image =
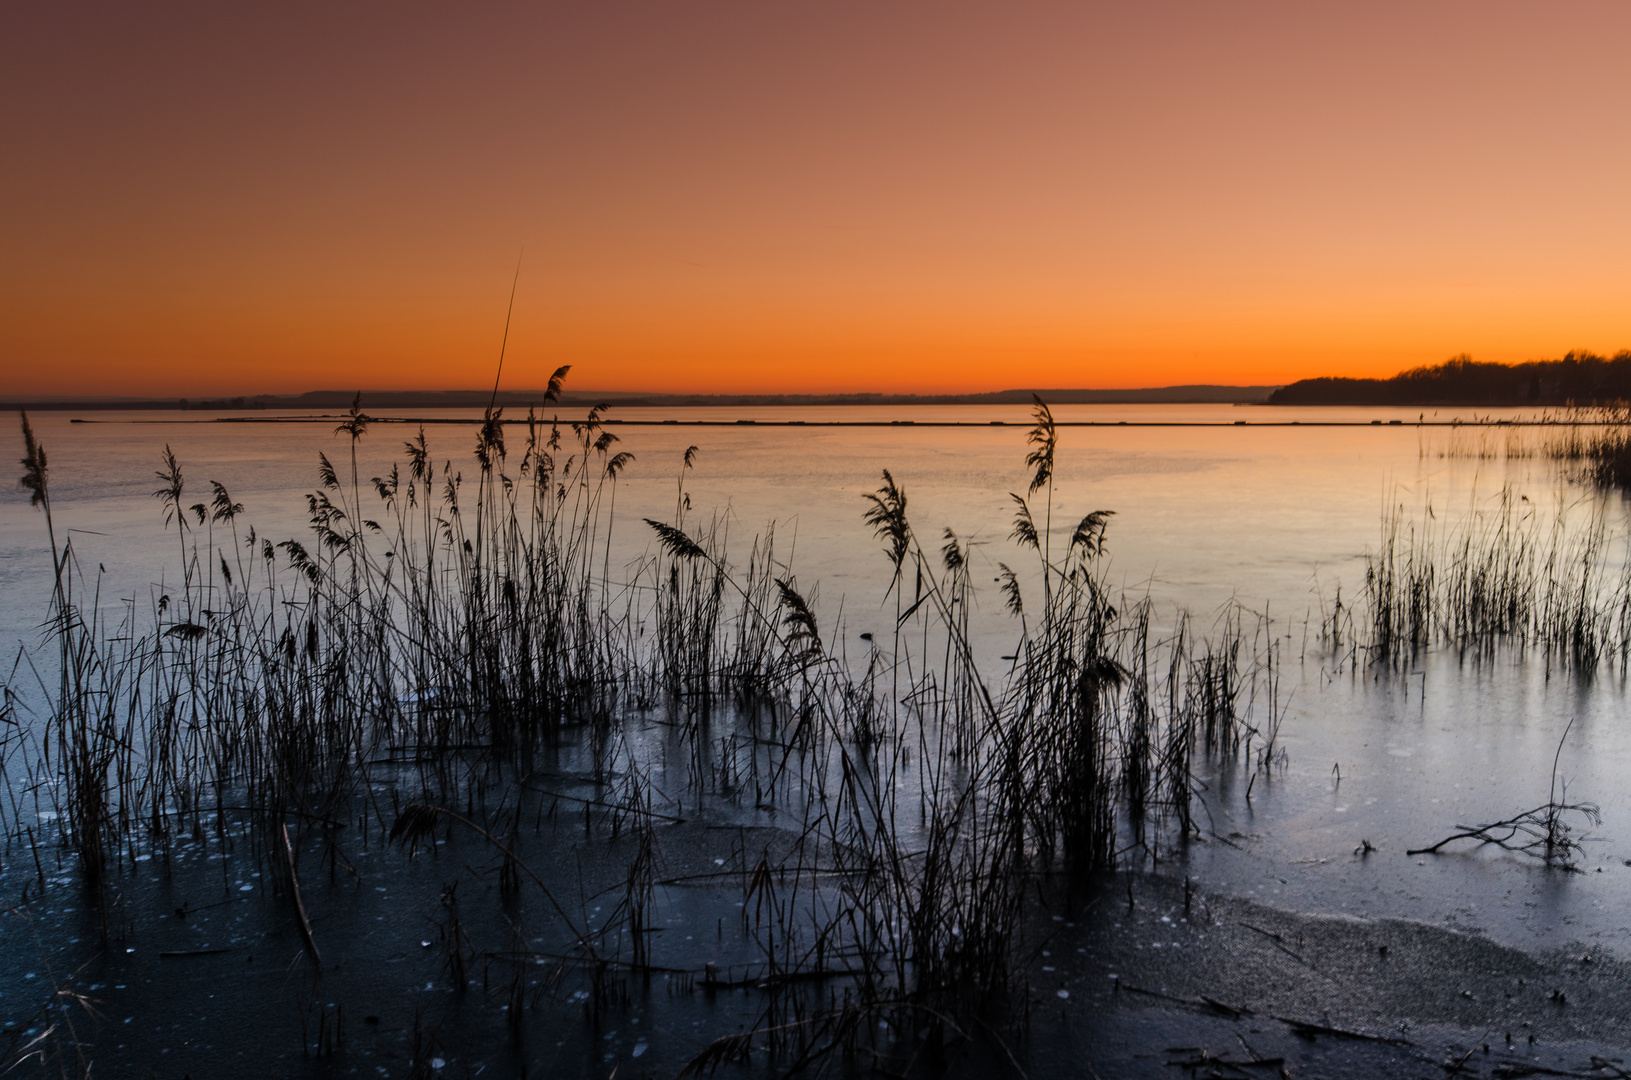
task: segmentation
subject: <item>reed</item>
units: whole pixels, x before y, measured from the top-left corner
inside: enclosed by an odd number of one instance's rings
[[[574,422],[486,410],[470,459],[438,461],[422,428],[387,474],[363,479],[356,449],[374,431],[359,398],[335,433],[348,441],[348,475],[320,455],[305,536],[275,542],[247,524],[243,505],[217,483],[208,501],[189,504],[184,466],[166,450],[156,497],[176,538],[177,577],[110,626],[94,584],[53,530],[43,449],[25,424],[25,484],[45,512],[57,582],[50,628],[61,668],[40,731],[10,742],[34,800],[54,801],[88,881],[107,881],[143,846],[163,853],[182,831],[241,844],[288,880],[292,905],[313,891],[294,871],[302,843],[341,861],[335,824],[352,821],[413,851],[441,826],[465,828],[497,853],[504,895],[543,897],[542,917],[565,935],[560,964],[589,980],[594,1010],[622,1001],[621,978],[665,969],[650,932],[661,895],[662,825],[681,828],[686,807],[772,811],[788,822],[775,851],[739,852],[743,927],[760,957],[748,972],[684,972],[689,986],[750,985],[765,1002],[761,1025],[699,1054],[697,1068],[762,1045],[791,1063],[854,1049],[881,1016],[937,1042],[961,1033],[971,1017],[1012,1013],[1027,886],[1045,876],[1070,889],[1194,835],[1195,756],[1253,773],[1271,766],[1280,716],[1277,650],[1267,617],[1232,605],[1204,635],[1181,613],[1165,632],[1149,600],[1113,600],[1104,582],[1111,511],[1095,511],[1054,536],[1052,484],[1059,438],[1047,405],[1037,401],[1026,495],[1011,495],[1019,571],[1001,563],[997,585],[1018,640],[1009,666],[994,674],[978,665],[971,613],[979,598],[970,543],[946,528],[925,539],[910,520],[906,488],[887,471],[862,508],[888,559],[894,628],[854,658],[782,555],[772,528],[733,561],[723,518],[696,516],[684,487],[697,451],[685,452],[672,521],[647,520],[654,546],[615,581],[611,551],[618,477],[632,464],[598,406]],[[625,855],[612,916],[593,925],[567,901],[570,872],[529,866],[521,829],[526,798],[546,817],[536,792],[570,742],[585,747],[592,795],[550,795],[548,817],[560,829],[562,802],[581,808],[584,831]],[[472,956],[470,904],[449,888],[443,906],[448,965],[463,985]],[[671,750],[683,762],[684,790],[654,794]],[[670,733],[662,742],[635,735],[654,722]]]
[[[1518,423],[1481,419],[1451,425],[1445,435],[1421,438],[1420,455],[1425,458],[1507,461],[1542,459],[1561,463],[1574,478],[1599,487],[1622,490],[1631,489],[1631,403],[1616,402],[1604,405],[1576,406],[1542,413],[1536,418]]]
[[[1544,512],[1509,486],[1470,512],[1447,523],[1430,504],[1413,513],[1397,503],[1384,513],[1379,546],[1367,557],[1364,590],[1358,609],[1337,603],[1326,615],[1322,634],[1338,657],[1403,670],[1430,647],[1448,647],[1467,657],[1486,658],[1501,650],[1537,654],[1544,662],[1589,675],[1603,664],[1624,664],[1631,651],[1631,558],[1627,558],[1627,537],[1612,534],[1606,505],[1594,498],[1559,502]]]
[[[1596,423],[1588,429],[1572,429],[1570,438],[1556,445],[1553,456],[1580,463],[1587,478],[1601,486],[1625,490],[1631,489],[1631,404],[1621,402],[1594,410],[1592,416]]]

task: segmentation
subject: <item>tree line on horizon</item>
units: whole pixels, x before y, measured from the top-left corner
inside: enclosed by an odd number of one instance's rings
[[[1631,401],[1631,350],[1621,350],[1609,358],[1586,351],[1571,351],[1562,358],[1510,364],[1476,361],[1464,353],[1437,364],[1412,368],[1386,379],[1323,377],[1300,380],[1274,391],[1268,402],[1275,405],[1426,405],[1449,404],[1522,405],[1587,405]]]

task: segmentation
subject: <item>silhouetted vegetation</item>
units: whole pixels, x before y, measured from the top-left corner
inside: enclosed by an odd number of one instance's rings
[[[1600,486],[1631,490],[1631,407],[1623,402],[1596,410],[1595,423],[1587,428],[1574,430],[1573,437],[1554,446],[1554,456],[1580,462],[1587,479]]]
[[[698,1049],[696,1071],[762,1047],[800,1064],[889,1024],[937,1040],[972,1016],[1008,1017],[1027,889],[1044,876],[1067,886],[1192,836],[1193,754],[1253,776],[1276,759],[1279,643],[1265,621],[1232,606],[1209,636],[1182,619],[1163,637],[1148,602],[1113,603],[1101,579],[1109,511],[1093,511],[1054,535],[1052,484],[1058,433],[1048,406],[1036,401],[1026,494],[1011,496],[1021,570],[1000,563],[998,585],[1018,636],[1003,672],[980,671],[969,621],[977,595],[970,543],[947,528],[925,543],[909,517],[906,490],[888,471],[863,508],[890,565],[888,629],[852,661],[837,627],[824,627],[770,532],[752,542],[744,565],[730,557],[721,520],[693,516],[685,486],[696,448],[684,454],[671,521],[646,520],[656,545],[616,581],[610,552],[618,478],[633,459],[603,425],[604,406],[569,424],[528,414],[514,447],[499,409],[488,409],[465,470],[435,458],[422,430],[405,445],[406,462],[370,479],[359,474],[356,449],[373,424],[356,399],[337,431],[345,458],[319,457],[308,537],[274,542],[248,526],[244,506],[218,483],[199,499],[167,447],[154,492],[180,561],[168,583],[109,624],[97,583],[53,530],[46,454],[25,424],[24,486],[44,513],[58,581],[49,622],[62,669],[37,723],[13,727],[7,832],[19,840],[23,811],[48,812],[92,893],[104,898],[136,864],[214,835],[277,876],[320,977],[319,945],[305,911],[312,890],[295,875],[302,847],[349,867],[340,835],[429,849],[458,827],[494,851],[506,902],[535,897],[528,925],[552,933],[553,989],[598,1011],[619,999],[618,980],[662,973],[688,989],[735,986],[763,996],[758,1026]],[[683,970],[663,953],[680,944],[650,935],[662,842],[691,809],[783,815],[776,851],[741,852],[739,921],[762,957],[748,968]],[[583,866],[528,864],[521,804],[571,752],[587,793],[532,800],[534,833],[557,827],[563,798],[611,828],[599,849],[628,858],[613,915],[595,922],[563,897],[582,894]],[[463,989],[471,911],[445,892],[449,970]],[[531,956],[498,941],[488,955]]]
[[[1436,645],[1453,649],[1465,657],[1488,657],[1500,649],[1535,652],[1546,663],[1589,676],[1602,665],[1625,665],[1631,656],[1631,559],[1626,558],[1627,537],[1612,535],[1601,503],[1591,499],[1573,507],[1561,503],[1546,513],[1508,486],[1488,505],[1456,521],[1444,522],[1429,503],[1418,516],[1395,504],[1384,516],[1379,548],[1367,554],[1364,587],[1359,605],[1344,604],[1339,593],[1324,617],[1324,637],[1334,648],[1338,661],[1407,672],[1422,654]],[[1584,525],[1570,521],[1571,514],[1587,516]]]
[[[1586,352],[1571,352],[1557,360],[1532,361],[1514,365],[1479,362],[1464,354],[1435,365],[1414,368],[1384,380],[1326,377],[1300,380],[1273,392],[1268,403],[1276,405],[1390,405],[1397,406],[1464,405],[1513,406],[1533,405],[1600,404],[1631,400],[1631,351],[1622,351],[1609,358]]]
[[[1577,407],[1543,413],[1537,420],[1525,424],[1487,423],[1450,424],[1445,435],[1422,439],[1421,456],[1509,461],[1541,457],[1562,463],[1571,478],[1600,487],[1631,490],[1631,405],[1618,401],[1609,405]]]

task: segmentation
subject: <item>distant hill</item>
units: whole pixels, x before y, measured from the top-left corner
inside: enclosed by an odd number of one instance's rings
[[[1622,351],[1609,358],[1586,352],[1572,352],[1559,359],[1507,365],[1474,361],[1464,354],[1437,365],[1415,368],[1386,379],[1320,378],[1301,380],[1276,390],[1268,400],[1271,405],[1482,405],[1497,406],[1588,404],[1631,400],[1631,351]]]
[[[560,407],[587,407],[603,402],[623,407],[934,405],[979,404],[1030,404],[1034,393],[1050,404],[1111,404],[1266,403],[1276,388],[1271,386],[1186,385],[1144,389],[1019,389],[973,394],[723,394],[713,395],[618,391],[568,391],[561,396]],[[178,399],[88,398],[0,402],[0,408],[99,410],[104,409],[199,409],[215,411],[257,410],[336,411],[347,409],[357,391],[325,390],[293,395],[260,395],[228,398]],[[491,390],[412,391],[362,390],[364,409],[484,408],[491,398]],[[544,390],[508,390],[498,393],[497,404],[513,408],[544,404]]]

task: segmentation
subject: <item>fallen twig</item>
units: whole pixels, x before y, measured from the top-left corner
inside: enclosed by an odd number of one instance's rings
[[[1275,1016],[1270,1017],[1292,1028],[1294,1034],[1305,1037],[1324,1035],[1331,1037],[1401,1046],[1414,1046],[1407,1040],[1337,1028],[1327,1025],[1310,1023],[1290,1018]]]
[[[1481,844],[1493,844],[1503,849],[1541,859],[1548,864],[1574,870],[1574,858],[1580,849],[1581,840],[1573,835],[1573,830],[1563,819],[1564,814],[1579,813],[1593,825],[1601,824],[1600,808],[1594,803],[1569,803],[1550,802],[1509,819],[1481,826],[1456,825],[1460,831],[1426,847],[1408,850],[1406,855],[1436,854],[1447,845],[1460,840],[1476,840]]]
[[[283,846],[293,899],[303,940],[315,964],[320,968],[322,963],[321,956],[315,941],[304,906],[295,866],[294,856],[286,822],[281,827]]]

